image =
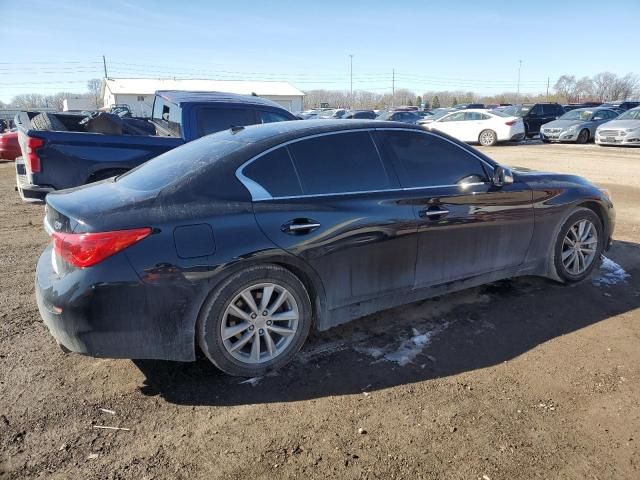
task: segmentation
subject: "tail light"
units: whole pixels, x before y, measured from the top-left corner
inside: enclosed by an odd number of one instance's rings
[[[54,249],[57,254],[67,262],[79,268],[85,268],[96,264],[138,242],[150,235],[152,230],[150,227],[134,229],[107,232],[87,233],[78,234],[55,232],[52,235]]]
[[[519,120],[515,119],[513,120],[512,120],[505,122],[506,125],[511,126],[512,126],[518,122],[518,121]]]
[[[44,140],[37,138],[31,137],[27,137],[26,145],[27,149],[26,154],[26,163],[29,169],[33,173],[40,172],[41,168],[41,164],[39,156],[36,150],[44,145]]]

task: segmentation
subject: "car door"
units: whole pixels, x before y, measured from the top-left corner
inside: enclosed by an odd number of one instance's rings
[[[541,125],[545,123],[542,110],[542,105],[539,104],[532,107],[526,115],[524,119],[526,126],[526,132],[531,135],[539,133]]]
[[[487,273],[519,266],[525,259],[533,232],[534,221],[531,190],[526,184],[519,182],[498,188],[490,182],[493,167],[476,156],[471,149],[428,132],[400,131],[377,131],[383,153],[388,156],[395,167],[402,187],[412,195],[405,200],[413,205],[418,225],[418,249],[416,267],[416,287],[436,285]]]
[[[459,111],[445,116],[438,120],[431,123],[429,127],[460,139],[464,132],[465,124],[465,111]]]
[[[464,141],[469,142],[478,142],[480,132],[486,128],[487,121],[490,117],[481,113],[477,112],[465,112],[465,118]]]
[[[318,273],[324,285],[328,308],[335,308],[389,293],[409,290],[413,287],[417,246],[417,228],[412,206],[404,200],[404,193],[399,187],[392,168],[384,164],[368,130],[360,130],[318,135],[292,142],[265,155],[243,168],[242,174],[266,190],[260,199],[254,202],[255,217],[262,230],[275,245],[304,260]]]

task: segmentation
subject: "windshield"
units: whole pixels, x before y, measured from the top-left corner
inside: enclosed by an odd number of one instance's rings
[[[640,120],[640,108],[639,110],[633,109],[634,110],[629,110],[618,117],[617,116],[617,120]]]
[[[161,189],[224,157],[230,153],[246,146],[246,144],[230,140],[231,134],[226,130],[186,144],[177,148],[173,149],[146,162],[134,169],[116,178],[118,184],[131,189],[141,191],[153,191]]]
[[[576,120],[589,121],[593,115],[593,111],[587,110],[576,109],[570,111],[558,118],[561,120]]]

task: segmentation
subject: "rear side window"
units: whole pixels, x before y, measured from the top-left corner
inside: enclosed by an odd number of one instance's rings
[[[322,194],[352,192],[387,189],[391,187],[391,183],[371,137],[368,132],[354,132],[328,135],[308,139],[289,145],[289,149],[292,155],[295,167],[299,176],[304,194]]]
[[[204,108],[199,110],[197,116],[200,136],[206,135],[231,128],[233,126],[246,126],[254,123],[252,111],[244,108]]]
[[[396,132],[387,131],[382,133],[383,142],[396,167],[400,182],[402,187],[426,187],[455,185],[462,180],[484,181],[487,177],[479,160],[462,148],[436,136],[427,134],[400,131]]]
[[[293,196],[302,194],[301,187],[296,174],[289,154],[286,148],[282,147],[260,157],[245,167],[242,172],[247,177],[259,184],[265,189],[274,197]]]
[[[158,96],[154,102],[152,118],[169,131],[172,135],[181,136],[182,130],[182,115],[181,108],[177,105],[167,101]]]
[[[564,113],[564,109],[559,105],[547,104],[549,105],[542,105],[542,110],[543,108],[544,115],[560,115]]]

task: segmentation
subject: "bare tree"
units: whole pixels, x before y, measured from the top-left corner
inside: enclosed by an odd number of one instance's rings
[[[100,79],[92,79],[87,82],[87,87],[91,96],[94,101],[95,107],[97,109],[101,108],[103,103],[102,99],[100,95],[101,94],[102,80]]]
[[[560,97],[564,98],[568,102],[574,102],[576,98],[576,89],[577,83],[574,75],[563,75],[555,82],[554,89]]]

